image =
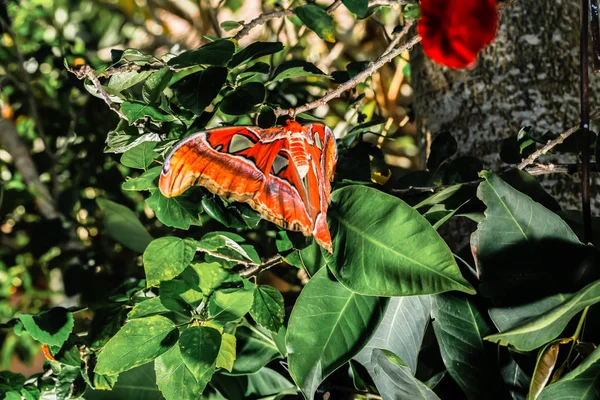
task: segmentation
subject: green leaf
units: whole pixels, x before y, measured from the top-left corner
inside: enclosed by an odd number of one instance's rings
[[[265,99],[266,93],[264,85],[259,82],[250,82],[240,86],[226,95],[220,105],[220,109],[223,113],[231,115],[240,115],[249,113],[253,109],[255,105],[263,103]]]
[[[61,307],[56,307],[46,311],[42,312],[37,315],[21,314],[18,317],[27,332],[35,339],[41,343],[60,347],[68,338],[74,326],[74,322],[72,314],[66,309]]]
[[[193,326],[184,330],[180,337],[179,343],[181,354],[183,361],[199,383],[206,385],[214,372],[216,362],[221,344],[221,335],[218,330],[207,326]]]
[[[282,325],[285,314],[283,297],[277,289],[267,285],[259,285],[254,292],[254,301],[250,313],[253,319],[259,324],[273,332],[277,332]]]
[[[343,4],[348,8],[348,10],[352,12],[361,18],[365,17],[368,10],[368,0],[343,0]]]
[[[387,400],[421,399],[432,400],[438,400],[439,398],[434,392],[421,382],[414,377],[409,367],[398,364],[394,357],[384,351],[378,349],[374,349],[371,361],[374,371],[372,377],[375,384],[382,397]]]
[[[221,90],[226,81],[228,72],[226,68],[222,67],[209,67],[204,70],[189,75],[178,81],[173,87],[174,92],[177,99],[181,105],[195,114],[200,115],[206,107],[210,105],[217,96]]]
[[[533,350],[558,337],[571,319],[574,316],[586,307],[600,302],[600,281],[596,281],[588,285],[576,293],[571,295],[567,295],[567,299],[563,302],[540,315],[529,318],[506,331],[485,337],[486,340],[506,346],[511,346],[520,351],[528,351]]]
[[[128,318],[131,319],[146,317],[147,316],[169,312],[169,309],[164,306],[161,301],[160,297],[154,297],[143,301],[135,305],[128,314]]]
[[[61,367],[57,377],[55,388],[56,398],[58,400],[67,400],[73,397],[80,397],[75,394],[78,392],[77,387],[78,386],[76,381],[77,379],[82,380],[80,373],[81,369],[78,367],[74,367],[66,365]]]
[[[245,48],[237,52],[233,57],[229,63],[229,68],[233,68],[247,62],[263,56],[277,53],[283,50],[283,44],[280,42],[262,42],[258,41],[251,44]]]
[[[202,292],[203,293],[208,296],[212,294],[212,292],[224,282],[229,281],[240,281],[241,277],[237,274],[232,273],[231,271],[224,268],[217,262],[211,263],[196,263],[191,265],[191,266],[197,274],[199,278],[199,287]]]
[[[407,4],[404,6],[403,13],[404,17],[408,19],[418,19],[420,15],[420,8],[418,4]]]
[[[317,5],[313,4],[306,4],[308,5],[301,6],[294,9],[296,16],[310,29],[317,33],[318,36],[329,42],[335,42],[335,28],[333,18],[323,9]]]
[[[122,72],[111,76],[109,81],[107,85],[107,89],[111,92],[115,93],[119,93],[125,90],[142,82],[149,77],[152,73],[152,71],[131,71],[127,72]]]
[[[15,390],[20,390],[24,385],[27,379],[22,374],[9,371],[0,371],[0,391],[7,391],[12,389]]]
[[[399,356],[414,375],[417,367],[417,359],[430,318],[431,306],[431,296],[408,296],[391,299],[381,323],[368,343],[354,358],[364,366],[370,373],[374,370],[371,362],[373,350],[378,349],[388,350]]]
[[[151,364],[146,364],[118,375],[118,380],[111,390],[92,390],[89,388],[85,393],[84,398],[87,400],[113,400],[117,399],[138,400],[165,400],[156,384],[157,380]],[[117,379],[117,376],[112,377]]]
[[[106,199],[97,198],[96,201],[104,215],[103,223],[105,228],[110,236],[126,247],[138,253],[143,253],[147,246],[154,238],[148,233],[135,214],[129,208]]]
[[[149,198],[146,199],[146,202],[150,208],[154,210],[157,218],[164,224],[168,226],[185,230],[189,229],[190,225],[198,223],[197,218],[198,213],[191,204],[187,201],[186,196],[181,196],[169,198],[162,195],[159,190],[154,190]]]
[[[573,275],[582,275],[588,259],[594,250],[580,243],[576,235],[560,217],[515,189],[491,172],[482,172],[484,181],[479,185],[477,195],[486,205],[485,217],[471,237],[471,246],[482,284],[479,290],[487,297],[508,301],[513,304],[518,302],[525,303],[537,298],[560,292],[571,291],[573,279],[569,273],[565,274],[564,255],[570,254],[570,270]]]
[[[144,142],[139,145],[126,151],[121,157],[120,162],[127,167],[141,169],[145,169],[158,157],[158,153],[154,151],[156,144],[155,142]]]
[[[124,102],[121,106],[120,111],[126,116],[128,121],[130,125],[137,121],[146,117],[148,117],[153,121],[158,122],[169,121],[173,121],[176,119],[173,116],[166,113],[156,107],[142,103],[134,102]]]
[[[159,175],[162,169],[162,166],[156,166],[149,169],[136,178],[128,178],[121,186],[123,190],[131,191],[135,191],[152,190],[157,188],[156,182]]]
[[[162,281],[171,280],[182,272],[192,261],[196,253],[196,242],[192,239],[184,239],[169,236],[153,240],[148,246],[144,252],[143,257],[144,268],[148,287],[156,285]]]
[[[494,324],[499,331],[505,331],[532,317],[540,315],[555,307],[571,297],[571,295],[557,294],[557,295],[541,299],[537,301],[526,304],[500,308],[489,308],[488,313]]]
[[[476,293],[468,282],[463,278],[450,250],[434,228],[416,211],[401,200],[372,188],[361,186],[348,186],[333,192],[329,215],[329,226],[333,241],[333,255],[325,254],[325,258],[329,267],[340,282],[353,291],[366,295],[381,296],[402,296],[440,293],[445,291],[458,290],[471,294]]]
[[[281,358],[281,355],[274,341],[264,333],[255,328],[251,329],[243,325],[238,327],[235,334],[236,338],[236,358],[233,367],[232,375],[244,375],[257,373],[262,370],[264,366],[274,359]]]
[[[558,381],[547,386],[541,393],[537,400],[568,399],[587,399],[591,400],[600,398],[600,348],[596,348],[591,354],[587,356],[579,366],[564,376]]]
[[[192,66],[205,64],[219,66],[224,66],[228,63],[235,51],[235,46],[232,41],[223,39],[225,40],[218,40],[207,44],[195,50],[186,51],[168,61],[168,65],[178,68],[184,68]]]
[[[233,335],[225,332],[222,336],[221,345],[218,356],[216,362],[216,368],[222,368],[232,373],[233,366],[236,359],[236,337]]]
[[[501,368],[501,372],[505,385],[509,391],[513,399],[518,400],[525,400],[530,384],[530,378],[521,368],[511,355],[509,359]]]
[[[176,342],[177,329],[174,323],[167,318],[158,315],[145,318],[132,320],[123,326],[108,342],[99,354],[95,372],[100,374],[115,375],[151,361],[169,349]]]
[[[500,374],[492,360],[486,352],[482,338],[493,331],[473,302],[466,296],[462,294],[447,293],[433,297],[432,317],[434,329],[444,364],[453,378],[469,399],[481,399],[487,397],[490,392],[495,393],[500,390]]]
[[[142,92],[142,97],[146,103],[153,103],[159,100],[160,96],[164,90],[168,85],[173,73],[170,68],[164,67],[150,75],[143,85]]]
[[[275,71],[274,75],[270,82],[277,82],[298,77],[310,77],[331,78],[313,64],[303,60],[290,60],[279,65]]]
[[[262,368],[257,373],[245,376],[229,376],[221,374],[215,374],[211,383],[228,400],[267,399],[280,400],[284,394],[295,395],[297,394],[296,386],[291,382],[280,374],[269,368]]]
[[[290,374],[301,389],[308,400],[312,400],[319,384],[330,374],[354,356],[368,341],[383,316],[386,299],[364,296],[350,291],[329,276],[327,269],[321,268],[305,286],[296,302],[290,317],[286,339]]]
[[[223,233],[216,232],[212,232],[203,236],[196,244],[198,251],[204,251],[212,256],[230,261],[249,262],[254,262],[253,258],[246,251],[242,246]]]
[[[198,380],[185,363],[182,356],[179,343],[177,343],[166,352],[157,358],[154,363],[154,367],[156,375],[156,383],[166,400],[190,400],[200,398],[203,391],[208,381],[206,380]]]
[[[228,32],[232,30],[236,29],[242,26],[243,26],[243,20],[242,22],[238,21],[223,21],[220,25],[220,26],[224,31]]]
[[[210,317],[216,322],[223,324],[232,321],[238,320],[249,312],[253,304],[254,292],[254,285],[247,281],[244,281],[244,287],[228,289],[217,289],[212,295],[208,303],[208,309]]]

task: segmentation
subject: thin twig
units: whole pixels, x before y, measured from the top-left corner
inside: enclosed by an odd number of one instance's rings
[[[296,115],[316,108],[327,103],[332,100],[340,96],[344,92],[353,88],[365,80],[386,64],[405,51],[410,49],[422,39],[418,34],[414,36],[401,46],[393,48],[406,33],[411,24],[410,21],[405,28],[390,44],[387,51],[372,64],[353,78],[343,83],[333,90],[322,97],[314,101],[292,109],[284,109],[278,108],[274,110],[277,117],[285,115]]]
[[[261,272],[265,271],[273,267],[283,263],[283,259],[281,255],[277,255],[261,264],[251,264],[247,265],[243,270],[238,271],[239,275],[244,278],[249,278],[257,275]]]
[[[524,170],[533,176],[552,174],[573,174],[579,172],[581,172],[582,168],[580,164],[554,164],[556,163],[545,164],[535,163],[534,166],[529,167]],[[594,163],[590,163],[591,168],[595,168],[596,164]]]
[[[535,162],[538,158],[542,156],[548,152],[553,148],[558,145],[563,143],[567,138],[579,130],[581,126],[575,126],[562,133],[556,138],[548,141],[546,145],[532,153],[530,156],[523,160],[518,164],[517,168],[522,170]],[[596,120],[600,118],[600,110],[596,110],[590,117],[590,120]]]
[[[589,103],[589,63],[588,50],[589,28],[589,0],[580,0],[580,18],[581,22],[580,31],[580,125],[581,128],[580,139],[582,151],[582,174],[581,178],[582,192],[582,201],[583,223],[584,227],[583,238],[584,242],[592,242],[590,188],[590,139],[589,124],[590,120]]]

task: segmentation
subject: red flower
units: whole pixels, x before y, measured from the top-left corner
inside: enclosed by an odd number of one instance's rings
[[[498,26],[498,13],[496,0],[421,0],[420,6],[421,14],[417,28],[418,32],[422,38],[422,46],[426,55],[436,62],[452,68],[465,68],[476,62],[477,54],[494,40]]]

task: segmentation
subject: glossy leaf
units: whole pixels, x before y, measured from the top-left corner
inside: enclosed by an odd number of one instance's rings
[[[585,267],[586,259],[593,250],[580,243],[577,237],[564,221],[552,212],[510,186],[495,174],[487,172],[481,173],[485,180],[479,185],[477,196],[486,204],[485,218],[471,237],[471,245],[482,283],[480,290],[484,295],[507,302],[528,302],[533,299],[563,291],[573,286],[571,278],[564,273],[563,254],[572,254],[570,271],[577,275],[582,273],[581,267]]]
[[[149,198],[145,199],[148,206],[153,209],[158,219],[164,224],[171,227],[187,230],[192,224],[196,224],[198,212],[194,209],[193,205],[188,202],[185,196],[181,196],[169,198],[162,195],[159,190],[154,190]]]
[[[580,365],[564,376],[558,381],[547,386],[541,393],[537,400],[569,399],[588,400],[600,398],[600,388],[599,384],[600,378],[600,348],[596,348],[593,352],[582,361]]]
[[[244,326],[239,326],[235,333],[236,341],[236,359],[233,366],[232,374],[239,375],[253,374],[261,371],[266,364],[273,360],[281,357],[279,350],[273,340],[264,333],[257,329],[250,329]]]
[[[221,335],[218,330],[205,326],[192,326],[184,330],[180,336],[179,343],[180,352],[184,363],[196,379],[200,386],[207,384],[215,370],[215,366],[221,344]]]
[[[155,72],[151,75],[148,78],[144,83],[142,90],[142,97],[146,103],[153,103],[157,101],[164,90],[167,86],[173,74],[170,68],[164,66],[163,68]]]
[[[572,295],[558,294],[534,302],[510,307],[496,308],[490,308],[488,312],[495,326],[500,332],[505,331],[521,323],[530,318],[543,314],[553,308],[567,300]]]
[[[96,374],[115,375],[151,361],[166,351],[172,346],[176,339],[177,330],[173,322],[165,317],[157,315],[145,318],[132,320],[123,326],[106,344],[98,356],[98,361],[95,370]]]
[[[122,72],[111,76],[107,86],[108,90],[114,93],[118,93],[130,88],[142,82],[149,77],[152,72],[150,71],[130,71],[126,72]]]
[[[282,326],[285,313],[284,308],[284,299],[280,292],[276,289],[267,285],[259,285],[254,292],[254,301],[251,309],[250,314],[256,322],[273,332],[277,332],[280,328]]]
[[[233,55],[235,50],[235,46],[233,42],[229,40],[218,40],[207,44],[195,50],[186,51],[175,57],[169,60],[168,65],[178,68],[184,68],[193,66],[207,64],[205,65],[226,66]]]
[[[138,253],[143,253],[148,244],[153,240],[152,236],[148,233],[137,217],[129,208],[106,199],[97,198],[96,201],[104,215],[104,226],[110,236],[126,247]]]
[[[203,236],[196,244],[198,251],[203,251],[215,257],[224,259],[230,261],[255,262],[248,252],[239,244],[225,234],[218,232],[212,232]]]
[[[250,311],[253,303],[254,293],[254,285],[248,281],[244,281],[244,287],[225,289],[219,289],[214,292],[209,300],[208,307],[209,314],[212,320],[223,324],[232,321],[238,320]]]
[[[154,297],[143,301],[135,305],[127,315],[129,319],[140,318],[152,315],[167,313],[170,310],[162,304],[160,297]]]
[[[333,192],[329,215],[329,227],[332,235],[334,247],[333,255],[324,255],[328,265],[338,280],[351,290],[365,295],[382,296],[401,296],[439,293],[452,290],[459,290],[471,294],[476,292],[462,276],[451,252],[443,240],[425,218],[401,200],[374,189],[362,186],[349,186]]]
[[[484,339],[506,346],[511,346],[518,350],[525,351],[533,350],[558,337],[571,319],[574,316],[586,307],[600,302],[600,281],[597,281],[585,287],[573,295],[567,296],[567,300],[540,315],[529,318],[508,330],[500,333],[488,336]]]
[[[472,301],[466,295],[449,293],[433,297],[433,305],[432,310],[433,326],[444,364],[452,377],[461,388],[468,398],[474,400],[484,398],[489,391],[499,389],[500,377],[499,370],[492,367],[492,359],[486,352],[483,337],[493,331]]]
[[[209,67],[204,70],[191,74],[185,77],[172,86],[176,97],[181,105],[195,114],[200,115],[206,107],[210,105],[219,93],[227,78],[227,69],[223,67]]]
[[[417,359],[426,329],[429,323],[431,308],[431,296],[409,296],[393,298],[390,301],[382,321],[367,345],[353,358],[362,364],[369,372],[373,372],[373,366],[370,362],[374,349],[381,349],[390,351],[399,356],[414,375],[417,367]]]
[[[350,291],[330,277],[327,269],[321,268],[305,286],[296,302],[289,321],[286,341],[288,353],[288,361],[290,374],[301,389],[307,399],[311,400],[320,383],[330,374],[357,354],[367,342],[382,318],[386,300],[375,297],[364,296]]]
[[[42,312],[37,315],[21,314],[18,317],[26,331],[35,339],[41,343],[60,347],[68,338],[74,326],[74,322],[72,314],[66,309],[61,307],[56,307],[46,311]]]
[[[130,124],[132,124],[137,121],[146,117],[150,119],[155,122],[173,121],[175,118],[156,107],[147,104],[135,102],[124,102],[121,106],[120,110],[127,118]]]
[[[321,38],[329,42],[335,42],[335,28],[333,18],[322,8],[315,4],[306,4],[306,5],[295,8],[295,14],[307,27],[315,32]]]
[[[163,166],[156,166],[149,169],[143,173],[139,176],[134,178],[128,178],[121,186],[123,190],[132,191],[152,190],[157,188],[157,181]]]
[[[208,381],[199,381],[183,361],[179,344],[176,344],[166,352],[157,358],[154,363],[154,367],[156,375],[156,383],[166,400],[190,400],[200,398],[201,395]]]
[[[313,64],[303,60],[290,60],[279,65],[275,71],[271,82],[276,82],[298,77],[313,77],[328,78],[330,77]]]
[[[120,162],[127,167],[141,169],[145,169],[158,157],[158,153],[154,151],[156,143],[152,142],[144,142],[139,145],[125,152],[121,157]]]
[[[372,377],[383,399],[397,400],[414,399],[438,400],[439,398],[435,393],[424,384],[415,378],[409,367],[395,363],[393,358],[380,349],[374,349],[370,363],[373,367],[373,373]]]
[[[245,48],[237,52],[232,58],[228,66],[232,68],[239,66],[239,65],[263,56],[277,53],[283,50],[283,44],[280,42],[262,42],[258,41],[260,42],[255,42],[249,45]]]
[[[196,253],[196,242],[192,239],[183,239],[176,237],[167,236],[153,240],[146,249],[143,256],[144,269],[146,274],[147,287],[156,285],[161,281],[171,280],[182,272],[192,261]]]
[[[253,109],[255,105],[261,104],[265,100],[266,92],[264,85],[259,82],[249,82],[238,87],[226,95],[220,105],[220,109],[223,113],[231,115],[240,115],[248,113]]]

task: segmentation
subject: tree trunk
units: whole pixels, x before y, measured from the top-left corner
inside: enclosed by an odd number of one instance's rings
[[[549,132],[556,135],[579,123],[579,2],[562,0],[518,0],[502,9],[500,28],[495,42],[480,54],[477,66],[470,70],[454,71],[432,63],[419,48],[412,53],[415,94],[415,109],[422,146],[441,132],[449,130],[458,142],[458,154],[475,156],[481,159],[486,169],[498,170],[503,164],[499,157],[502,140],[517,133],[522,127],[530,125],[537,137]],[[544,175],[542,184],[559,202],[564,209],[581,208],[580,175]],[[599,80],[592,76],[590,108],[595,111],[594,93]],[[572,153],[561,157],[560,162],[576,162],[577,156]],[[597,205],[598,199],[593,197],[592,206]],[[555,155],[542,160],[557,160]]]

